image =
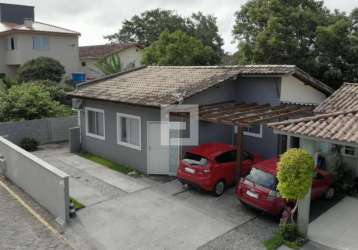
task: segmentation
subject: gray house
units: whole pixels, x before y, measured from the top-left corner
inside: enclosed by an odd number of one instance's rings
[[[150,66],[114,75],[83,84],[70,94],[74,99],[79,116],[81,132],[81,149],[129,166],[148,174],[164,174],[175,175],[179,158],[189,148],[181,145],[162,146],[160,135],[161,105],[177,104],[179,102],[185,104],[196,104],[203,108],[211,105],[232,102],[239,103],[239,107],[251,107],[257,111],[270,107],[270,111],[273,116],[280,105],[293,105],[300,106],[317,105],[333,92],[330,88],[293,65],[248,65],[227,67],[211,66]],[[286,146],[281,136],[274,134],[272,129],[267,127],[264,122],[248,126],[244,131],[244,148],[249,151],[261,154],[265,158],[270,158],[284,151]],[[232,144],[236,143],[236,127],[224,122],[220,123],[214,123],[200,115],[199,132],[199,143],[220,142]],[[222,106],[222,110],[228,110],[228,106]],[[265,114],[256,112],[255,117]],[[242,113],[247,117],[247,111]]]

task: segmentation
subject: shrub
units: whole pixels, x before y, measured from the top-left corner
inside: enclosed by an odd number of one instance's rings
[[[294,223],[280,223],[280,233],[282,236],[284,240],[291,241],[291,242],[296,240],[299,236],[298,229],[297,230],[297,225]]]
[[[311,187],[314,174],[315,166],[314,161],[311,155],[306,151],[302,149],[290,149],[284,154],[282,156],[278,165],[278,172],[277,176],[278,180],[278,185],[277,187],[279,191],[281,196],[286,199],[295,201],[303,199]]]
[[[122,66],[120,58],[118,54],[113,54],[100,60],[96,65],[105,75],[109,75],[117,73],[122,71]]]
[[[36,84],[43,85],[44,87],[49,93],[52,99],[59,102],[63,104],[70,105],[72,104],[71,98],[67,96],[67,92],[73,91],[74,87],[66,83],[57,83],[47,80],[38,80],[40,81],[31,82],[31,84]]]
[[[19,145],[22,148],[30,152],[37,150],[39,144],[38,141],[33,138],[26,137],[22,139]]]
[[[11,121],[26,120],[39,119],[43,118],[50,117],[66,116],[72,114],[71,108],[61,104],[57,101],[53,100],[50,93],[46,87],[40,84],[24,84],[20,85],[15,85],[11,87],[8,91],[0,91],[0,122]]]
[[[33,59],[25,63],[18,69],[17,74],[17,78],[18,82],[27,82],[39,80],[48,80],[56,82],[60,82],[65,72],[64,67],[56,60],[51,58],[43,57],[38,57],[40,58]]]

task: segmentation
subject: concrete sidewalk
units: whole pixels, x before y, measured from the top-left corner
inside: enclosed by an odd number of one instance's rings
[[[319,217],[315,220],[309,225],[308,237],[312,240],[324,245],[329,246],[335,249],[347,249],[349,250],[358,249],[358,239],[357,235],[358,229],[358,198],[346,197],[333,207]]]

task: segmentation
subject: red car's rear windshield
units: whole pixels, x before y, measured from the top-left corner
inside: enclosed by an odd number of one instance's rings
[[[268,173],[256,168],[252,168],[249,174],[249,175],[245,178],[251,182],[264,187],[272,190],[276,190],[277,181],[276,177],[269,173]]]
[[[206,166],[208,164],[208,160],[204,157],[199,155],[188,152],[187,152],[184,157],[183,161],[191,165],[196,166]]]

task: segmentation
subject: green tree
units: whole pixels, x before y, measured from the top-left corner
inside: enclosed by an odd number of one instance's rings
[[[8,91],[4,91],[0,92],[0,121],[3,122],[8,121],[27,120],[38,119],[48,117],[65,116],[71,114],[71,109],[68,107],[59,103],[59,102],[53,100],[49,92],[44,85],[40,84],[24,84],[20,85],[15,85],[11,87]]]
[[[145,46],[150,46],[154,42],[158,40],[160,35],[163,31],[172,32],[179,30],[187,31],[186,20],[171,10],[152,9],[144,12],[138,15],[134,15],[130,20],[125,20],[122,25],[122,28],[116,33],[104,37],[113,43],[123,43],[132,42],[139,43]]]
[[[56,60],[51,58],[43,57],[38,57],[27,62],[20,66],[17,72],[17,78],[18,82],[22,83],[23,82],[27,82],[39,80],[48,80],[56,82],[60,82],[65,72],[64,67]]]
[[[192,37],[181,31],[177,31],[173,33],[163,32],[158,41],[155,42],[149,47],[144,50],[143,59],[143,64],[156,65],[210,65],[215,63],[216,57],[215,53],[211,47],[203,45],[201,41],[194,37]]]
[[[335,88],[338,88],[342,82],[358,82],[358,33],[357,31],[358,27],[354,20],[353,12],[351,17],[341,16],[332,24],[325,26],[318,27],[316,33],[316,42],[319,53],[316,60],[319,67],[319,72],[321,79],[325,81]]]
[[[120,58],[118,54],[113,54],[109,56],[102,59],[96,64],[99,69],[105,74],[108,75],[120,72],[122,71],[122,66]]]
[[[281,196],[285,199],[291,201],[296,202],[296,205],[292,212],[292,217],[295,212],[297,207],[297,201],[303,199],[308,192],[312,184],[315,168],[314,160],[310,154],[306,151],[302,149],[290,149],[282,155],[278,164],[278,171],[277,175],[278,183],[277,188]]]
[[[212,48],[215,52],[217,56],[217,62],[221,62],[220,61],[224,54],[224,52],[222,48],[223,44],[223,40],[219,33],[216,16],[209,15],[205,15],[200,12],[196,13],[193,13],[191,17],[187,19],[187,23],[189,27],[188,34],[194,36],[200,40],[203,44]]]
[[[239,45],[238,59],[239,63],[246,64],[252,63],[257,64],[295,64],[314,76],[328,83],[333,87],[337,87],[341,84],[343,80],[353,80],[357,79],[356,75],[357,63],[357,51],[352,48],[354,38],[353,29],[355,26],[353,20],[357,20],[358,12],[353,12],[351,16],[347,16],[343,13],[336,11],[332,13],[323,5],[323,1],[311,0],[273,0],[269,1],[265,0],[250,0],[235,14],[236,19],[233,31],[234,36]],[[334,44],[337,37],[343,35],[348,37],[340,37],[339,46],[344,43],[344,46],[337,51]],[[341,78],[345,74],[347,79]],[[337,52],[341,54],[337,57]]]
[[[195,37],[200,40],[203,44],[212,48],[216,54],[216,63],[219,63],[223,53],[222,47],[223,43],[223,40],[218,32],[217,21],[215,17],[210,15],[205,15],[201,12],[193,13],[191,17],[186,18],[182,17],[171,10],[152,9],[134,16],[130,19],[123,22],[122,27],[117,33],[105,36],[111,43],[121,43],[134,42],[142,44],[147,47],[149,46],[158,40],[162,32],[166,31],[167,32],[172,33],[178,30],[185,32],[190,35]]]
[[[23,83],[25,84],[29,84],[42,85],[46,91],[48,91],[52,100],[57,101],[61,103],[66,105],[71,106],[72,102],[71,98],[67,96],[67,92],[73,91],[74,87],[71,85],[67,83],[58,83],[47,80],[38,80],[40,81],[35,81],[28,83]]]

